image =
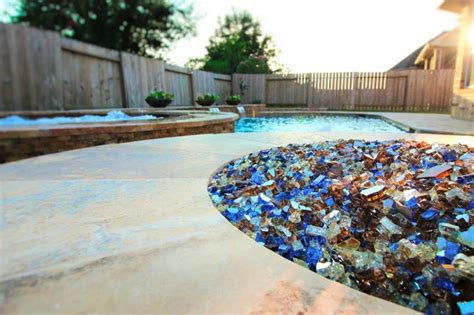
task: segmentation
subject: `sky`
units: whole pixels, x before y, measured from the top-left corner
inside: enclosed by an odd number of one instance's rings
[[[456,27],[459,18],[454,14],[437,9],[442,0],[254,0],[188,0],[194,2],[195,11],[199,17],[196,37],[179,41],[167,55],[172,63],[183,66],[190,58],[203,56],[206,52],[205,48],[217,25],[218,18],[235,10],[247,10],[259,20],[265,33],[271,35],[280,51],[277,60],[293,72],[344,71],[383,71],[390,68],[416,49],[441,32]],[[0,0],[0,12],[4,11],[13,0]]]
[[[202,57],[205,53],[205,47],[216,28],[218,17],[232,12],[232,8],[249,10],[260,21],[264,32],[271,35],[280,51],[278,61],[286,66],[292,72],[345,71],[382,71],[387,70],[432,38],[443,31],[456,27],[459,18],[454,14],[438,10],[441,0],[292,0],[288,1],[278,0],[195,0],[194,4],[197,14],[202,16],[197,25],[198,35],[194,38],[180,41],[168,55],[169,59],[178,65],[182,65],[191,57]]]

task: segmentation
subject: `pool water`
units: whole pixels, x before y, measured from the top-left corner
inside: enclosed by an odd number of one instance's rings
[[[344,132],[407,132],[381,119],[375,118],[370,118],[361,116],[335,115],[300,115],[298,116],[272,117],[247,117],[239,119],[236,123],[235,131],[240,133],[253,132],[314,132],[321,131]]]

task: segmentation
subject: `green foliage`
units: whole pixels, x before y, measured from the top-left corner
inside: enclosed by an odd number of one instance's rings
[[[199,95],[196,99],[197,101],[212,102],[216,102],[220,97],[217,95],[212,93],[208,93],[204,95]]]
[[[266,57],[262,56],[250,56],[249,58],[239,63],[238,67],[237,65],[236,73],[244,73],[261,74],[265,74],[272,73],[272,70],[270,66],[269,61]]]
[[[206,55],[202,58],[194,58],[189,61],[188,65],[198,67],[203,70],[214,72],[227,74],[238,73],[272,73],[276,71],[273,66],[277,51],[271,36],[263,34],[259,21],[254,19],[250,13],[246,11],[239,12],[235,10],[233,13],[224,17],[224,19],[219,21],[219,25],[214,36],[210,38]]]
[[[21,0],[18,15],[13,18],[13,22],[25,22],[32,26],[60,32],[64,36],[110,48],[129,52],[151,57],[158,57],[174,42],[195,33],[195,20],[192,5],[185,5],[182,1],[172,2],[165,0]]]
[[[165,91],[159,90],[153,90],[147,97],[146,99],[149,100],[157,100],[155,101],[162,100],[172,100],[174,99],[174,95]]]
[[[236,101],[240,102],[241,100],[241,96],[239,95],[231,95],[227,97],[226,100],[226,101],[233,102],[238,102]]]

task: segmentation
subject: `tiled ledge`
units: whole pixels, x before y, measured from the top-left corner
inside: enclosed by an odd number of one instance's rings
[[[101,146],[53,154],[0,165],[0,184],[2,188],[0,238],[2,242],[2,256],[0,272],[0,310],[4,313],[52,312],[57,313],[101,312],[116,313],[168,313],[247,314],[280,313],[409,314],[413,311],[354,290],[329,280],[284,259],[254,242],[234,227],[213,207],[206,190],[209,177],[215,170],[228,161],[253,151],[290,143],[301,143],[343,138],[388,139],[403,138],[437,142],[474,144],[474,138],[418,134],[278,133],[202,135],[159,139]]]

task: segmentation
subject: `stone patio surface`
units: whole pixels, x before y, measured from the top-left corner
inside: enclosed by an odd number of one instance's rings
[[[285,259],[256,243],[233,226],[213,207],[206,190],[209,177],[223,164],[247,153],[274,146],[342,138],[386,139],[407,138],[431,142],[464,143],[474,146],[474,137],[409,134],[261,133],[187,136],[100,146],[39,157],[0,165],[0,313],[163,313],[174,314],[193,313],[224,314],[307,313],[330,314],[408,314],[414,311],[362,293],[326,279]]]
[[[447,134],[457,134],[474,135],[474,122],[465,120],[455,119],[448,115],[444,114],[414,113],[381,112],[366,112],[369,114],[379,115],[405,125],[421,133],[425,132]]]

